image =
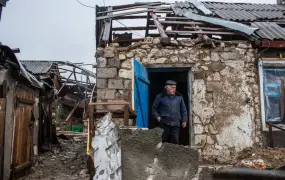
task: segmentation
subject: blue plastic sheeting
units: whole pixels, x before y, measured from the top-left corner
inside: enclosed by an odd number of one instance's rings
[[[217,18],[208,17],[192,13],[193,12],[187,12],[183,15],[186,17],[193,20],[198,21],[206,22],[212,24],[218,25],[234,30],[244,33],[248,35],[254,35],[254,32],[259,29],[258,28],[254,28],[240,23],[229,21]]]
[[[134,101],[135,109],[137,112],[136,122],[136,126],[140,128],[148,128],[149,110],[149,100],[148,96],[149,92],[149,85],[150,83],[148,79],[148,72],[146,68],[139,62],[136,60],[134,60],[134,81],[135,79],[134,88]]]
[[[280,86],[281,82],[280,78],[285,76],[285,69],[275,68],[264,68],[263,71],[263,77],[264,85],[263,83],[264,91],[265,111],[265,117],[267,122],[281,122],[280,115]]]

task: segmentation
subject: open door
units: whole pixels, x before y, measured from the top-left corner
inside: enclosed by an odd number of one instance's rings
[[[148,124],[149,112],[148,92],[149,85],[148,74],[147,69],[138,61],[134,59],[133,66],[134,64],[134,105],[135,109],[137,112],[136,122],[136,126],[140,128],[148,128]]]

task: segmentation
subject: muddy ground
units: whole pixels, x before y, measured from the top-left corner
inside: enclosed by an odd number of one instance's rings
[[[87,167],[86,162],[87,164],[86,153],[86,137],[79,138],[75,137],[68,140],[59,139],[61,144],[62,152],[57,149],[53,149],[53,152],[47,152],[39,155],[34,161],[34,165],[31,170],[31,174],[20,179],[23,180],[80,180],[89,180],[89,174],[87,174]]]
[[[285,165],[285,148],[268,148],[264,149],[256,148],[257,149],[250,148],[246,148],[248,149],[244,149],[240,154],[238,160],[255,160],[260,159],[264,160],[269,168],[277,168],[281,166]]]

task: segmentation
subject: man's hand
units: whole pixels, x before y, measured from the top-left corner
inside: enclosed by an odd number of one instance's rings
[[[161,121],[161,117],[157,117],[157,121],[160,122]]]
[[[183,122],[182,125],[183,129],[184,128],[187,126],[187,122]]]

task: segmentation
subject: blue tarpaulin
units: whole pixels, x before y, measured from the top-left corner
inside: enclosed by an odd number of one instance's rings
[[[265,116],[266,122],[281,122],[280,115],[280,89],[281,82],[280,78],[283,77],[285,78],[285,69],[283,68],[264,68],[263,71],[263,83],[264,90]]]

